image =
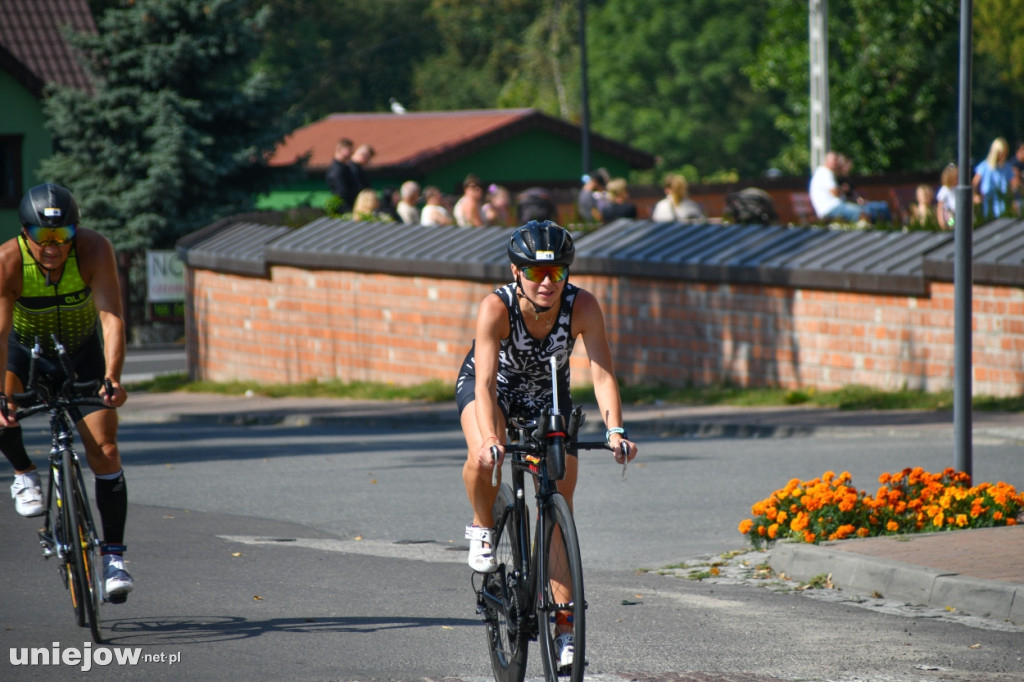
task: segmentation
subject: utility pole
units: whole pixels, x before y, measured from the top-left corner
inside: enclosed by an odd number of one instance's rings
[[[591,173],[590,129],[589,114],[589,100],[587,66],[585,16],[586,0],[579,0],[578,4],[579,32],[579,44],[581,64],[581,142],[582,164],[581,174]]]
[[[829,91],[827,31],[828,0],[809,0],[810,102],[810,159],[812,171],[823,164],[825,155],[830,147]]]
[[[958,184],[955,190],[956,199],[954,237],[955,251],[954,270],[954,469],[972,475],[972,360],[973,204],[971,180],[970,153],[972,66],[972,0],[960,0],[960,47],[958,171]]]

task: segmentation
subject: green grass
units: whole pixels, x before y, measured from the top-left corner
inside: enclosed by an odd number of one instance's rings
[[[777,407],[795,405],[835,408],[846,410],[891,410],[896,409],[951,410],[953,398],[951,391],[931,393],[908,389],[885,391],[864,386],[854,385],[831,391],[775,389],[771,388],[745,388],[728,385],[677,388],[642,386],[622,386],[620,390],[624,404],[633,405],[670,404],[683,405],[718,405],[748,407]],[[454,400],[454,387],[448,383],[436,381],[410,386],[365,382],[309,381],[298,384],[263,384],[239,381],[227,382],[189,381],[185,374],[172,374],[129,385],[129,391],[168,392],[178,391],[241,395],[248,392],[269,397],[325,397],[368,400],[398,400],[440,402]],[[1024,412],[1024,397],[1000,398],[979,395],[973,401],[974,410]],[[576,386],[573,391],[574,401],[592,404],[596,402],[592,386]]]

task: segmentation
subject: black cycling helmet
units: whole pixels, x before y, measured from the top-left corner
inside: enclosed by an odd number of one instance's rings
[[[575,250],[572,238],[569,232],[552,221],[540,221],[532,220],[516,229],[511,236],[507,249],[509,258],[517,267],[544,264],[570,266],[574,260]]]
[[[19,210],[19,219],[23,227],[31,225],[38,225],[44,227],[62,227],[77,224],[80,218],[80,214],[78,204],[69,190],[56,184],[46,183],[32,188],[25,194],[20,203]]]

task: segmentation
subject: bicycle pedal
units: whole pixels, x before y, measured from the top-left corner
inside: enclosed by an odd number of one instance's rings
[[[126,602],[128,597],[128,592],[121,592],[108,595],[106,601],[112,604],[122,604]]]

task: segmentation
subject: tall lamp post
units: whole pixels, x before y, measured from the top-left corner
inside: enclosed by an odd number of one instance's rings
[[[954,468],[972,476],[972,313],[973,203],[971,181],[970,152],[972,65],[972,0],[960,0],[960,52],[958,156],[958,184],[955,190],[956,200],[954,238],[955,250],[954,275]]]
[[[586,0],[579,0],[578,5],[580,58],[581,62],[581,138],[582,174],[590,173],[591,167],[589,103],[586,46],[585,12]]]

